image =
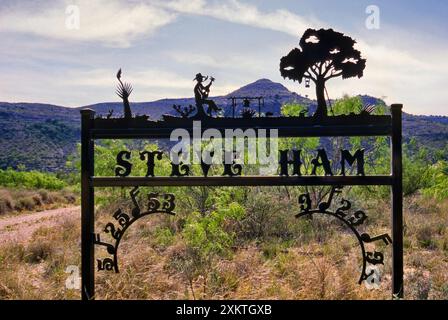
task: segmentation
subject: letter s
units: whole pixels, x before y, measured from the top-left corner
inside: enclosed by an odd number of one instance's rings
[[[131,173],[132,163],[127,160],[129,160],[131,156],[131,152],[129,151],[122,151],[118,153],[116,160],[117,160],[117,164],[115,170],[115,174],[116,176],[125,177],[129,175]]]

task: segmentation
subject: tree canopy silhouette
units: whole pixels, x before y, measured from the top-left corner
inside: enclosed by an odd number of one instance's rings
[[[327,109],[325,95],[325,82],[331,79],[342,76],[343,79],[354,77],[362,78],[366,64],[366,60],[361,58],[361,52],[353,48],[356,41],[340,32],[337,32],[332,29],[307,29],[299,42],[300,48],[294,48],[288,55],[281,58],[280,67],[280,71],[282,76],[301,83],[305,78],[315,83],[318,106],[315,115],[317,117],[322,117],[327,116]]]

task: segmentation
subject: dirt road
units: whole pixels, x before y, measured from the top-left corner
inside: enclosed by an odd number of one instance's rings
[[[80,206],[74,207],[62,208],[50,210],[27,214],[4,217],[0,218],[0,245],[13,241],[18,242],[27,242],[35,230],[43,226],[53,226],[67,219],[80,219]]]

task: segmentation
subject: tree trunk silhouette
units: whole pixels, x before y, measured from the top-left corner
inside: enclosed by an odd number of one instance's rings
[[[325,96],[324,92],[325,90],[325,81],[322,79],[318,79],[316,83],[316,93],[318,106],[314,115],[316,117],[326,117],[327,115],[327,108]]]

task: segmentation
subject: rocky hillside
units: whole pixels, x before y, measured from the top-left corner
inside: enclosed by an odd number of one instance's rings
[[[80,134],[80,123],[79,110],[85,107],[77,108],[68,108],[46,104],[20,103],[12,103],[0,102],[0,168],[17,167],[47,171],[57,171],[64,170],[67,157],[75,151]],[[215,102],[225,110],[226,115],[230,115],[232,111],[230,97],[263,96],[265,103],[262,112],[270,112],[275,115],[279,114],[282,104],[290,102],[297,102],[308,106],[311,113],[315,107],[315,102],[290,91],[282,85],[266,79],[261,79],[224,96],[214,97]],[[436,149],[445,148],[448,137],[448,117],[434,116],[417,116],[405,114],[404,119],[404,133],[405,139],[415,138],[423,145]],[[193,98],[183,99],[165,99],[152,102],[131,103],[133,114],[148,114],[153,119],[158,119],[163,114],[169,113],[174,114],[173,104],[185,106],[195,103]],[[111,109],[114,116],[122,115],[122,102],[113,102],[84,106],[94,109],[98,114],[107,115]],[[368,96],[361,96],[365,103],[375,103],[378,99]],[[237,115],[241,110],[241,106],[237,106]],[[254,108],[259,108],[255,102]]]

